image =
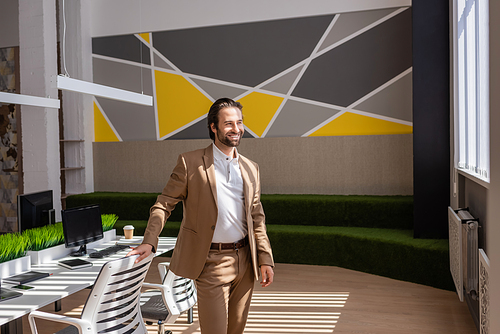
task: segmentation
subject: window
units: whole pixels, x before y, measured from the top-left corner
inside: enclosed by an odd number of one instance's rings
[[[453,0],[453,47],[454,81],[455,135],[455,166],[458,170],[474,176],[489,183],[490,174],[489,169],[489,110],[488,41],[488,0]]]

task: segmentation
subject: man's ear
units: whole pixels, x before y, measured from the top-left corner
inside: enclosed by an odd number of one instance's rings
[[[210,125],[211,131],[215,134],[217,133],[217,129],[215,125],[215,123],[211,123]]]

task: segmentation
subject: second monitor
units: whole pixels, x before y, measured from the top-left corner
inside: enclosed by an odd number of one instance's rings
[[[73,256],[84,256],[88,251],[86,245],[91,242],[99,240],[103,238],[103,230],[100,209],[99,205],[91,205],[68,209],[62,211],[62,221],[65,244],[67,248],[71,247],[80,246],[79,250],[71,254]]]
[[[55,223],[55,211],[53,208],[53,191],[50,190],[18,195],[17,201],[18,209],[17,216],[18,214],[18,232],[22,232],[28,229],[39,227]]]

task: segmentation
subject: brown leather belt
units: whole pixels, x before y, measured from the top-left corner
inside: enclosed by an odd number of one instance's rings
[[[248,236],[246,236],[246,237],[236,242],[232,243],[212,243],[210,249],[224,250],[231,249],[235,250],[243,247],[247,245],[248,245]]]

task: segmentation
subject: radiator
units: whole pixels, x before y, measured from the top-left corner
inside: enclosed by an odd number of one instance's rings
[[[451,273],[455,286],[460,301],[463,301],[463,273],[462,250],[462,231],[461,220],[456,213],[451,207],[448,207],[449,233],[449,245],[450,269]]]
[[[448,206],[449,228],[450,269],[459,298],[463,302],[463,290],[475,300],[478,298],[479,270],[478,264],[479,260],[478,239],[478,221],[465,209],[454,210]]]
[[[479,249],[479,320],[480,334],[489,334],[489,275],[490,267],[489,260],[483,249]]]
[[[479,268],[478,264],[479,258],[478,235],[478,223],[468,211],[462,210],[458,211],[458,215],[462,220],[462,235],[463,269],[464,285],[467,293],[476,301],[478,296],[479,272]]]

